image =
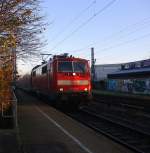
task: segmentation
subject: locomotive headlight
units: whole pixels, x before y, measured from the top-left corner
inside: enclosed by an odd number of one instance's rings
[[[61,91],[63,91],[63,88],[58,89]]]
[[[86,89],[85,87],[84,91],[88,91],[87,87]]]

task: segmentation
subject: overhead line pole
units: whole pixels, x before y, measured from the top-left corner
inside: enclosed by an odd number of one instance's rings
[[[91,71],[92,79],[92,83],[95,79],[95,63],[94,52],[94,48],[92,46],[91,51]]]

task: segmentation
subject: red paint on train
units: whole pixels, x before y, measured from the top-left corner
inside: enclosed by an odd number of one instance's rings
[[[91,98],[91,80],[90,69],[88,60],[77,58],[70,56],[63,54],[65,55],[59,55],[55,56],[47,62],[37,66],[32,69],[31,76],[31,82],[32,90],[38,92],[36,93],[41,93],[46,95],[50,97],[63,99],[64,97],[66,98],[71,97],[84,98],[85,101]]]

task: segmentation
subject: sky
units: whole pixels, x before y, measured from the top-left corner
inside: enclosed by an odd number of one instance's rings
[[[90,55],[91,47],[94,47],[95,54],[96,64],[104,64],[121,63],[140,60],[150,58],[150,0],[43,0],[41,5],[42,9],[42,13],[46,15],[45,19],[49,24],[44,33],[44,37],[47,41],[47,45],[43,49],[41,52],[44,53],[57,54],[68,53],[76,57],[84,58],[90,60]],[[25,64],[19,63],[18,68],[19,72],[23,74],[29,72],[34,65],[40,64],[41,60],[33,63],[29,62]]]

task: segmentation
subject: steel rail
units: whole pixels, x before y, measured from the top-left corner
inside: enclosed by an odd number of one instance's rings
[[[114,141],[123,145],[139,153],[149,153],[150,151],[150,145],[149,147],[150,140],[150,136],[139,132],[114,122],[105,118],[98,116],[97,116],[94,114],[83,109],[81,109],[78,113],[74,114],[69,113],[69,117],[70,116],[79,121],[87,126],[100,133],[101,133],[110,138]]]
[[[122,118],[121,120],[121,118],[117,116],[110,113],[111,114],[104,113],[104,114],[96,112],[97,111],[93,112],[95,111],[90,109],[92,108],[85,108],[82,110],[93,115],[97,117],[99,117],[114,123],[120,124],[120,125],[131,129],[135,131],[139,132],[148,136],[150,136],[150,131],[144,129],[138,128],[140,127],[136,125],[136,127],[134,126],[132,126],[132,122],[131,120]],[[129,117],[130,119],[130,116]],[[144,118],[143,119],[144,121]],[[122,123],[121,121],[122,120]]]
[[[130,109],[137,110],[145,112],[149,112],[150,110],[150,105],[149,100],[145,99],[141,99],[130,97],[125,97],[109,96],[108,94],[107,98],[105,94],[104,97],[102,94],[102,96],[95,94],[93,96],[93,100],[99,103],[105,103],[109,105],[118,106]]]

